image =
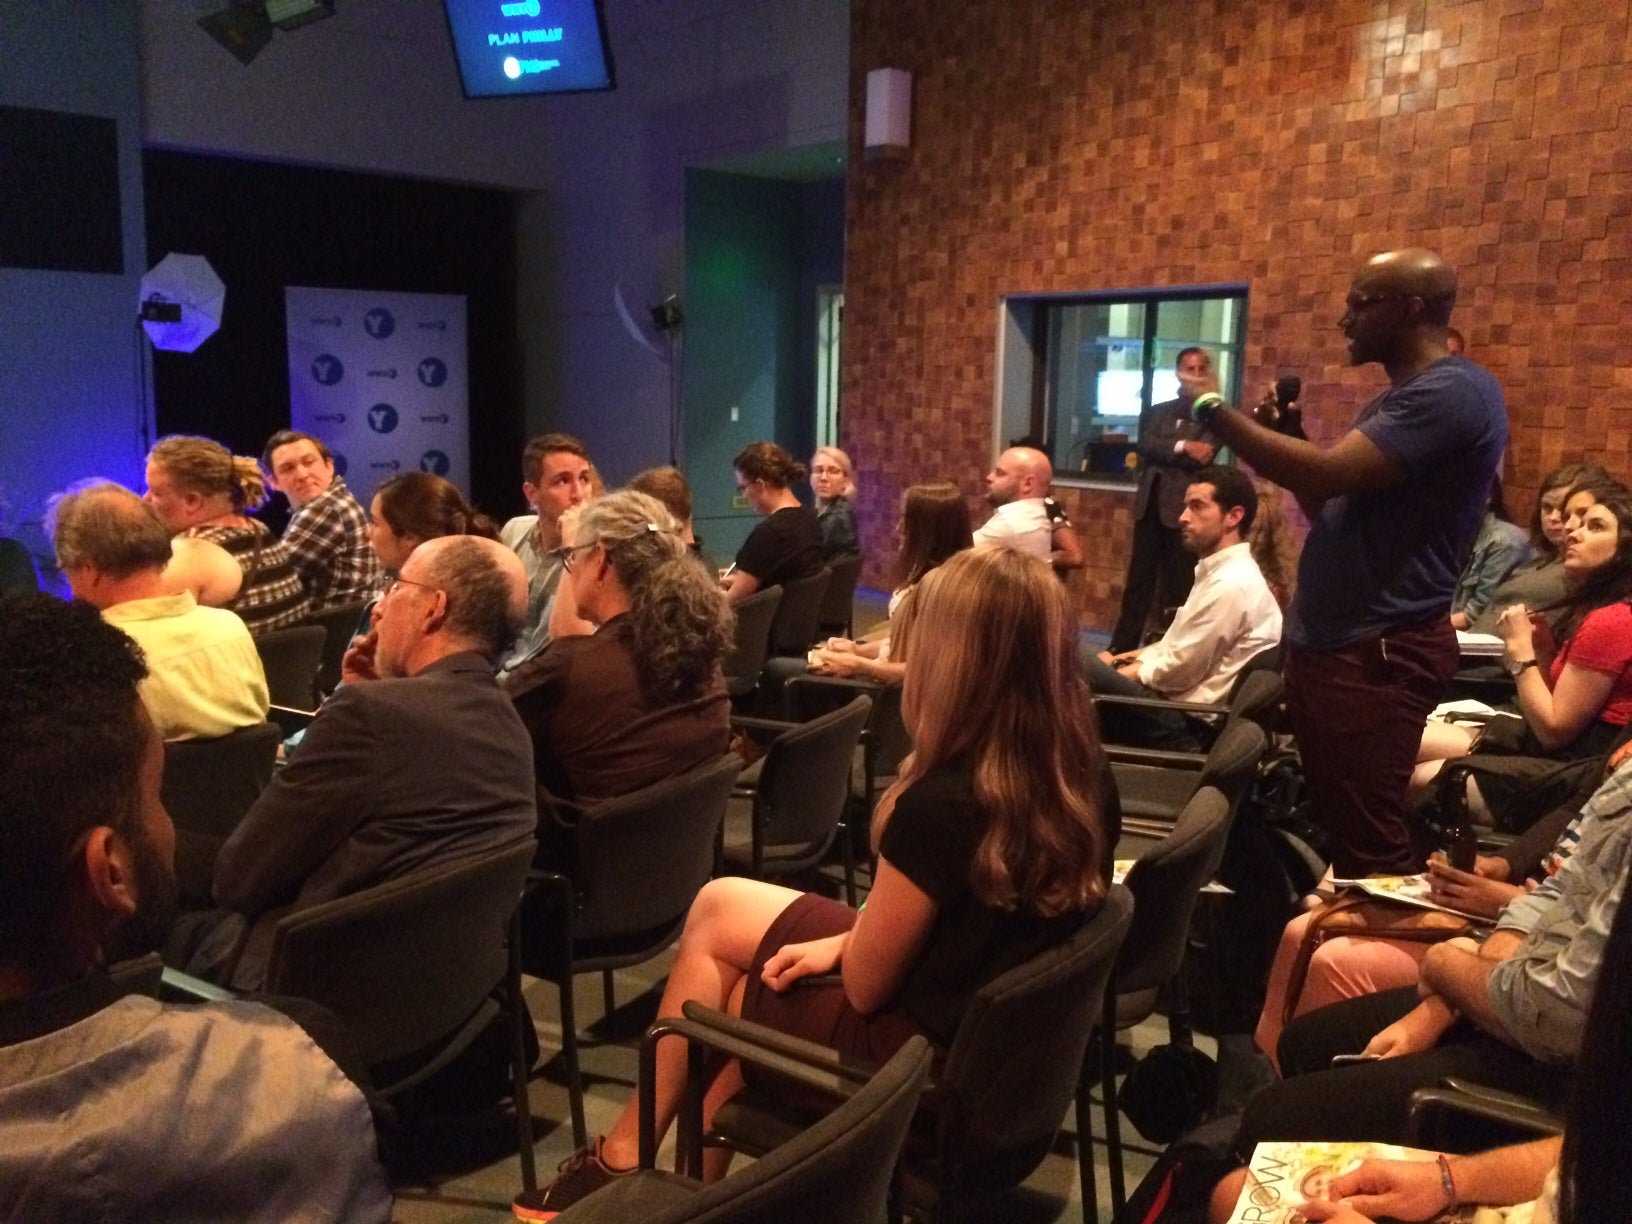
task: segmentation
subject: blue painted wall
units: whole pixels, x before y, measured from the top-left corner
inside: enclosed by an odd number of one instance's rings
[[[136,0],[4,0],[0,42],[0,104],[114,118],[117,125],[124,274],[100,274],[0,268],[0,491],[0,530],[20,536],[34,551],[50,554],[39,525],[46,496],[77,479],[94,474],[139,486],[144,452],[143,425],[148,395],[135,321],[140,277],[145,270],[142,208],[140,83]]]

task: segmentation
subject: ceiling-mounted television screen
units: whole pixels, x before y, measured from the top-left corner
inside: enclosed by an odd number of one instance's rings
[[[599,0],[443,0],[466,97],[479,98],[613,89],[613,66]]]

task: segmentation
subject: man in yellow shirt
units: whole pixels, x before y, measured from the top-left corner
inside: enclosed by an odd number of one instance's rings
[[[140,698],[164,741],[214,737],[264,721],[268,710],[268,689],[259,655],[244,622],[231,611],[199,606],[191,593],[166,594],[161,576],[171,554],[169,534],[155,513],[133,492],[113,483],[97,483],[67,492],[54,501],[50,524],[58,561],[74,595],[100,608],[104,619],[135,639],[146,660],[149,675],[139,685]]]

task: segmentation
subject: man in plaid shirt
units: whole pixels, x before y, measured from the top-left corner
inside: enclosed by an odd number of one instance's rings
[[[273,435],[264,451],[264,465],[271,474],[270,484],[288,498],[293,514],[282,538],[310,597],[312,611],[374,598],[383,583],[383,572],[370,540],[366,514],[336,472],[331,452],[322,441],[303,433],[285,429]]]

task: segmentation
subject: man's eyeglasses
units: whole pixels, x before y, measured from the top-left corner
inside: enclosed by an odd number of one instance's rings
[[[429,584],[407,579],[399,576],[392,579],[385,589],[382,599],[390,596],[403,586],[412,586],[435,592],[443,589]]]

